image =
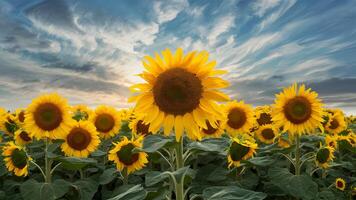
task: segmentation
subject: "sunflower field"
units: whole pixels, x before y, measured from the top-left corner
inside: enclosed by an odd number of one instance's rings
[[[110,106],[103,105],[93,108],[83,105],[70,105],[65,98],[55,93],[39,95],[25,108],[21,108],[11,111],[0,109],[0,163],[0,199],[51,200],[57,199],[82,200],[96,199],[125,200],[189,200],[209,200],[316,199],[330,200],[341,199],[354,199],[356,194],[356,133],[356,117],[345,115],[341,109],[327,109],[316,92],[302,84],[287,85],[275,97],[274,104],[255,107],[245,103],[243,97],[237,100],[230,99],[224,91],[230,84],[220,76],[228,72],[214,68],[217,62],[209,60],[209,54],[205,51],[184,53],[179,47],[174,53],[168,49],[159,54],[144,57],[143,63],[144,71],[139,75],[144,81],[131,87],[132,95],[129,100],[134,107],[120,110]]]

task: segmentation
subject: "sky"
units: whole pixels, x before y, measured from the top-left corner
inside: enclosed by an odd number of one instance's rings
[[[45,1],[31,0],[0,0],[0,106],[10,109],[27,106],[37,95],[55,91],[67,98],[71,104],[87,104],[92,107],[102,104],[110,105],[120,108],[128,107],[127,98],[131,95],[128,87],[135,83],[144,82],[136,75],[144,70],[141,61],[143,57],[168,48],[172,50],[181,47],[187,52],[193,50],[207,50],[210,54],[211,60],[217,60],[217,68],[229,71],[223,78],[230,82],[231,86],[225,90],[233,99],[242,100],[255,106],[273,103],[276,93],[295,82],[304,83],[319,93],[320,97],[328,107],[339,107],[349,114],[356,114],[356,0],[246,0],[242,1],[218,0],[177,0],[171,1],[127,0],[123,1],[109,0],[49,0]]]

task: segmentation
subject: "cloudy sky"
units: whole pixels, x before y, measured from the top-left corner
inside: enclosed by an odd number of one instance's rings
[[[231,87],[225,91],[235,98],[256,105],[272,103],[275,93],[294,82],[303,82],[318,92],[326,104],[331,107],[341,107],[349,113],[356,113],[356,0],[292,0],[222,1],[218,0],[204,1],[197,0],[185,1],[169,1],[129,0],[125,1],[107,0],[84,0],[80,1],[62,0],[33,1],[23,0],[0,0],[0,106],[11,109],[26,105],[39,94],[55,91],[65,96],[72,104],[85,103],[90,105],[107,104],[119,107],[128,107],[127,98],[130,94],[128,88],[131,84],[142,81],[135,75],[143,70],[141,63],[142,57],[164,49],[182,47],[185,51],[196,50],[209,50],[212,59],[218,60],[218,68],[230,71],[225,77],[231,82]]]

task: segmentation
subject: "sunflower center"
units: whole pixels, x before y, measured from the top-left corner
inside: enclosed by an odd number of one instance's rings
[[[210,135],[214,134],[218,129],[219,128],[213,128],[208,120],[206,120],[207,129],[204,129],[202,130],[205,134]],[[217,121],[218,124],[221,122]]]
[[[342,181],[337,181],[337,187],[342,188],[344,184],[343,185]]]
[[[312,111],[311,104],[307,98],[300,96],[298,96],[291,99],[290,99],[284,107],[284,113],[287,119],[293,123],[296,124],[300,124],[305,122],[310,119]]]
[[[325,148],[321,149],[317,152],[316,158],[319,163],[326,163],[328,160],[330,153],[329,149]]]
[[[227,124],[231,127],[235,129],[239,129],[240,128],[246,123],[247,119],[246,114],[242,109],[238,108],[234,108],[229,112],[228,116],[228,120]]]
[[[22,131],[19,135],[21,139],[25,141],[26,142],[27,142],[31,141],[31,137],[29,137],[28,133],[26,131]]]
[[[132,144],[130,143],[122,147],[121,148],[117,153],[117,155],[120,161],[126,165],[131,165],[136,162],[139,158],[139,153],[133,153],[132,150],[136,147]]]
[[[40,105],[39,105],[35,112],[34,113],[34,119],[37,126],[46,131],[51,131],[57,128],[58,128],[62,121],[62,113],[60,109],[55,104],[51,103],[45,103]]]
[[[248,153],[250,149],[251,148],[247,147],[235,142],[233,142],[230,147],[229,153],[231,157],[232,160],[234,161],[238,161],[242,160],[243,157],[248,154]]]
[[[25,112],[23,111],[21,111],[18,116],[19,121],[22,123],[24,122],[25,118]]]
[[[145,123],[141,120],[140,119],[137,123],[136,127],[137,131],[137,133],[143,135],[148,135],[152,133],[150,132],[149,131],[149,126],[151,125],[147,124],[143,124]]]
[[[91,134],[86,130],[82,128],[76,127],[77,128],[73,128],[67,136],[67,142],[70,147],[76,150],[80,151],[86,149],[89,145],[91,141]]]
[[[270,124],[272,123],[272,119],[270,114],[266,113],[261,113],[259,118],[257,120],[258,124],[261,125]]]
[[[194,74],[184,69],[180,68],[172,68],[162,73],[158,76],[153,89],[154,100],[157,105],[163,112],[175,115],[183,115],[187,113],[191,112],[199,106],[200,100],[202,96],[203,90],[202,84],[199,78]]]
[[[100,132],[104,132],[104,133],[108,132],[113,129],[113,128],[115,125],[115,121],[113,117],[111,115],[107,114],[102,114],[98,115],[95,121],[95,125],[98,131]]]
[[[338,120],[334,119],[330,122],[330,124],[329,128],[331,129],[335,129],[339,127],[339,123]]]
[[[17,149],[13,150],[13,151],[11,155],[11,160],[13,164],[16,168],[23,169],[27,164],[27,157],[25,151]]]
[[[275,136],[274,131],[270,128],[267,128],[263,130],[262,131],[261,133],[263,137],[264,138],[268,140],[270,140],[273,139]]]

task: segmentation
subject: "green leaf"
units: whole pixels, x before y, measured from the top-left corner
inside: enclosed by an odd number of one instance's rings
[[[206,180],[208,181],[215,182],[219,182],[223,181],[227,179],[227,174],[230,172],[226,169],[228,168],[218,166],[216,167],[212,170],[211,169],[209,176],[208,174]]]
[[[20,190],[21,194],[24,199],[25,200],[52,200],[56,199],[55,194],[54,188],[49,184],[47,183],[40,183],[33,179],[29,179],[29,180],[25,182],[20,186]]]
[[[180,183],[181,178],[182,180],[183,175],[186,176],[188,176],[192,178],[195,176],[196,172],[192,169],[188,168],[190,167],[188,166],[181,168],[173,172],[173,174],[175,177],[178,183],[179,181]]]
[[[86,158],[68,157],[61,157],[57,160],[60,160],[62,163],[62,167],[66,169],[73,170],[77,170],[82,168],[90,164],[95,164],[98,162],[94,159],[90,158]]]
[[[155,152],[169,144],[171,144],[174,142],[173,138],[169,138],[159,135],[149,135],[144,139],[143,143],[143,147],[142,150],[146,152],[151,153]]]
[[[110,183],[112,180],[116,178],[116,176],[117,170],[114,168],[108,168],[110,169],[106,169],[99,177],[99,183],[103,185]]]
[[[107,153],[98,149],[99,150],[97,150],[92,153],[91,154],[92,157],[100,157],[106,155]]]
[[[336,199],[334,194],[333,193],[333,192],[326,190],[324,191],[323,191],[319,193],[318,192],[317,199],[320,200],[334,200]]]
[[[224,138],[217,139],[215,138],[210,138],[212,139],[207,139],[200,141],[190,143],[188,147],[193,150],[196,150],[206,152],[215,152],[223,154],[225,154],[225,150],[228,145],[229,142]]]
[[[167,178],[169,178],[169,175],[165,174],[164,176],[162,173],[163,172],[155,171],[151,171],[147,173],[146,172],[145,179],[145,184],[148,188],[149,187],[161,182]]]
[[[108,199],[109,200],[144,200],[147,194],[147,193],[141,185],[136,185],[132,187],[125,192],[118,195],[112,198]]]
[[[270,165],[274,163],[275,161],[275,160],[268,156],[263,156],[265,157],[254,157],[248,160],[244,161],[241,162],[246,163],[248,163],[256,166],[265,167]]]
[[[318,191],[318,185],[314,182],[312,180],[309,176],[304,175],[300,175],[298,176],[293,176],[289,179],[289,183],[290,184],[286,185],[290,195],[291,195],[298,198],[298,197],[302,199],[315,199],[316,195]]]
[[[268,196],[264,193],[251,191],[251,190],[242,189],[242,188],[235,186],[216,186],[212,187],[209,187],[203,190],[203,196],[205,200],[261,200],[266,198]]]
[[[318,191],[318,187],[316,183],[312,181],[311,177],[304,175],[299,175],[297,176],[290,173],[287,169],[283,168],[271,168],[268,173],[270,177],[273,184],[277,186],[287,194],[288,194],[295,197],[305,199],[315,199],[315,197]]]
[[[72,185],[76,190],[78,193],[81,200],[83,200],[92,199],[97,190],[98,186],[98,184],[96,181],[89,179],[83,179],[85,180],[81,180],[77,181],[73,184]]]
[[[55,179],[51,185],[54,189],[55,197],[58,198],[59,198],[65,195],[68,191],[71,185],[70,183],[62,179],[56,179],[56,181]]]

